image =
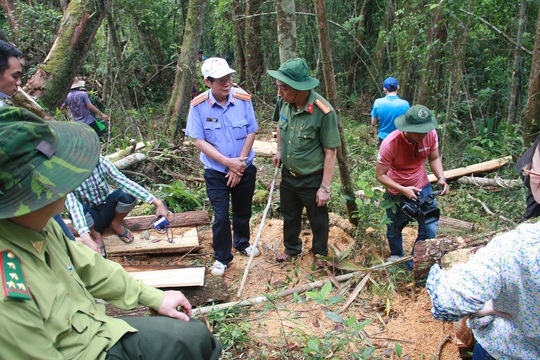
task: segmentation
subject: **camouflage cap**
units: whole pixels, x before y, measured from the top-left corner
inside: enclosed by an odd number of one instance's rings
[[[45,121],[25,109],[10,107],[0,107],[0,219],[21,216],[40,209],[65,196],[88,178],[96,166],[99,158],[100,149],[98,137],[92,128],[85,124],[71,122]]]

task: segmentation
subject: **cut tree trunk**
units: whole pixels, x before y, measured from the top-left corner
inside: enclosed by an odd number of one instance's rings
[[[484,178],[471,176],[469,177],[463,177],[458,180],[458,183],[466,185],[475,185],[480,187],[485,186],[495,186],[503,188],[517,188],[523,186],[522,180],[516,179],[506,180],[498,177],[492,178]]]
[[[439,220],[439,226],[442,227],[450,228],[458,230],[469,231],[473,231],[475,228],[475,224],[473,223],[468,222],[444,216],[441,216]]]
[[[447,180],[461,177],[467,175],[486,172],[492,171],[500,168],[505,165],[513,159],[510,155],[505,157],[501,158],[479,163],[464,167],[450,170],[444,172],[444,176]],[[438,180],[434,174],[429,174],[428,178],[430,182],[434,182]]]
[[[171,220],[169,226],[174,227],[196,227],[210,224],[210,219],[207,211],[199,210],[201,211],[191,211],[175,214]],[[153,220],[156,217],[153,215],[146,215],[148,216],[126,217],[123,222],[131,231],[143,231],[151,228]],[[70,220],[64,220],[70,229],[75,234],[77,234]],[[106,232],[112,233],[111,229],[107,229]]]
[[[440,262],[443,256],[448,253],[460,249],[469,249],[474,253],[477,249],[486,245],[499,231],[480,234],[473,237],[463,237],[449,238],[431,239],[417,242],[414,247],[414,255],[413,259],[414,265],[414,279],[417,283],[425,281],[432,265]]]

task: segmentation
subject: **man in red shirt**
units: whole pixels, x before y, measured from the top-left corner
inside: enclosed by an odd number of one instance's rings
[[[445,180],[442,162],[440,155],[437,132],[438,125],[435,117],[429,109],[421,105],[415,105],[408,110],[405,115],[400,116],[394,121],[397,129],[388,135],[382,143],[377,157],[376,172],[377,180],[387,187],[389,199],[396,202],[397,206],[387,209],[387,216],[391,221],[387,226],[387,236],[390,248],[390,256],[387,261],[395,261],[403,256],[402,235],[402,230],[411,220],[410,211],[409,215],[402,210],[403,201],[415,199],[417,204],[433,192],[425,167],[425,158],[429,161],[430,167],[442,189],[441,196],[448,193],[449,187]],[[416,241],[435,238],[438,226],[439,212],[434,198],[432,203],[419,206],[417,213],[412,214],[412,218],[416,219],[418,223],[418,235]]]

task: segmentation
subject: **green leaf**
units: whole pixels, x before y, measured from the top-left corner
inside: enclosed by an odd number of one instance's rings
[[[332,284],[329,280],[328,282],[324,284],[323,288],[321,290],[321,297],[324,299],[326,299],[329,295],[332,289]]]
[[[401,358],[402,354],[402,349],[400,344],[396,342],[394,346],[395,348],[396,356],[397,354],[398,358]]]
[[[344,321],[344,320],[338,313],[334,312],[325,312],[325,315],[332,321],[338,323],[343,323]]]

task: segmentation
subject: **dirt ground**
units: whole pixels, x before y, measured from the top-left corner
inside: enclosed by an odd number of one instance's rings
[[[397,358],[393,351],[396,341],[402,346],[403,359],[435,359],[441,342],[448,334],[451,338],[442,348],[439,359],[459,359],[458,350],[455,344],[453,325],[435,320],[430,313],[431,303],[425,288],[417,286],[413,283],[402,284],[388,299],[373,295],[369,282],[342,316],[346,318],[352,315],[358,320],[371,319],[372,323],[364,328],[364,339],[366,344],[371,344],[377,348],[375,354],[389,358]],[[274,256],[283,251],[282,240],[282,221],[277,219],[267,219],[259,240],[259,247],[262,254],[253,260],[241,297],[236,296],[242,280],[249,258],[236,253],[234,260],[224,275],[224,282],[229,290],[231,301],[254,298],[266,294],[279,292],[284,286],[288,288],[326,278],[335,274],[328,269],[316,270],[313,265],[314,257],[309,251],[311,247],[311,233],[308,229],[301,233],[304,243],[304,253],[293,263],[277,263]],[[323,307],[311,299],[306,303],[295,303],[290,296],[283,299],[283,306],[277,307],[276,311],[261,319],[256,310],[253,314],[251,337],[261,345],[287,343],[294,348],[297,331],[323,338],[327,332],[337,329],[336,324],[325,316]],[[329,245],[345,251],[353,246],[354,239],[339,227],[333,226],[330,233]],[[207,227],[199,230],[199,241],[208,254],[212,253],[211,242],[211,229]],[[416,228],[406,228],[408,243],[416,236]],[[249,351],[241,358],[252,359],[256,358],[256,351]],[[347,298],[357,284],[352,284],[342,297]],[[259,224],[254,224],[252,228],[254,240],[259,229]],[[293,284],[287,286],[286,278],[293,278]],[[210,254],[207,267],[214,261]],[[262,304],[255,307],[255,310],[263,308]],[[350,349],[354,352],[354,343]]]
[[[379,358],[397,359],[394,343],[399,343],[402,349],[401,359],[436,359],[441,342],[447,335],[451,338],[444,343],[438,359],[460,359],[452,324],[434,320],[430,313],[431,303],[425,288],[417,286],[412,282],[397,281],[394,291],[377,291],[377,287],[385,287],[385,270],[378,270],[371,278],[355,299],[341,315],[344,319],[355,316],[358,322],[371,318],[372,323],[364,327],[360,336],[352,339],[348,345],[350,352],[358,353],[357,349],[372,346],[376,348],[373,355]],[[253,259],[242,294],[237,296],[249,257],[234,252],[235,257],[223,277],[223,287],[229,291],[229,301],[257,298],[266,295],[275,295],[282,290],[343,274],[341,270],[332,268],[316,269],[314,265],[315,257],[308,251],[311,247],[311,233],[307,227],[300,235],[304,242],[304,250],[294,263],[276,263],[275,256],[283,251],[282,240],[282,220],[267,218],[259,240],[260,256]],[[298,357],[307,337],[324,339],[327,332],[340,332],[340,325],[328,319],[324,312],[326,308],[311,299],[301,302],[295,301],[292,295],[277,299],[273,307],[267,302],[244,308],[240,321],[248,321],[252,327],[249,333],[255,347],[247,348],[226,358],[251,359],[260,359],[260,346],[280,354],[289,349]],[[208,269],[214,261],[212,254],[212,232],[210,226],[198,227],[198,236],[202,249],[198,254],[162,259],[158,257],[118,258],[112,260],[128,265],[176,266],[185,267],[204,265]],[[330,222],[341,226],[330,226],[329,246],[345,251],[353,247],[355,240],[343,230],[346,220],[332,215]],[[347,284],[335,281],[331,296],[335,296],[341,290],[340,295],[346,300],[356,287],[359,281]],[[378,252],[364,245],[350,262],[362,265],[368,252]],[[409,249],[416,235],[415,227],[407,227],[405,231],[405,249]],[[260,217],[252,222],[252,244],[259,231]],[[341,301],[331,309],[341,308],[345,302]],[[349,359],[341,356],[329,356],[333,359]],[[264,356],[268,359],[284,359],[280,357]],[[404,265],[394,265],[401,266],[402,272],[406,272]],[[206,277],[213,277],[207,269]],[[299,295],[307,300],[305,292]]]

